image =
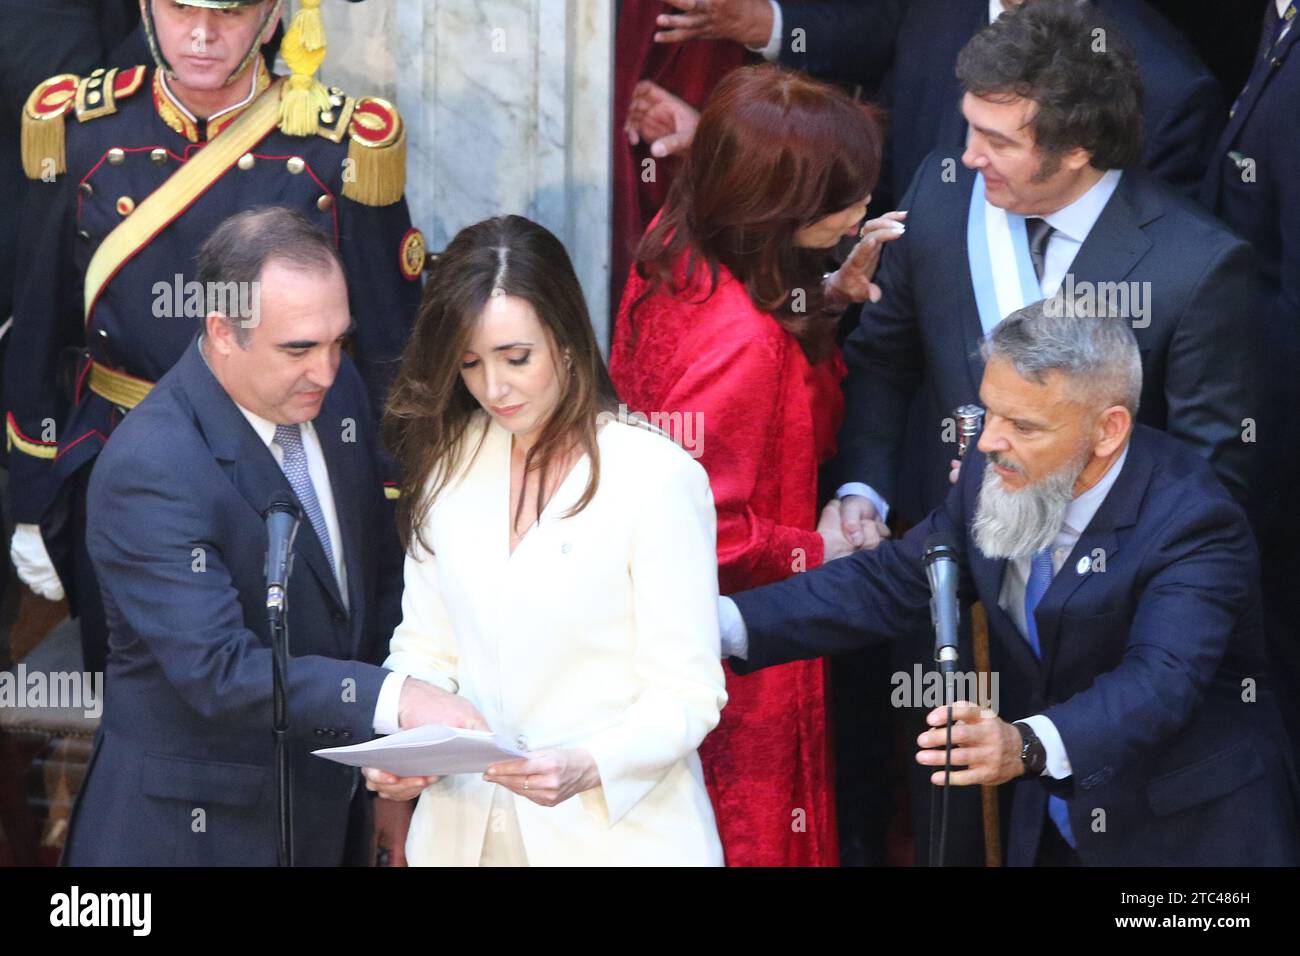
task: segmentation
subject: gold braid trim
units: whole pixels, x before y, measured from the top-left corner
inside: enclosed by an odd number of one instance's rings
[[[66,116],[74,107],[80,78],[74,74],[62,74],[50,78],[37,86],[29,96],[22,111],[21,124],[21,155],[24,172],[30,179],[39,180],[66,173]]]

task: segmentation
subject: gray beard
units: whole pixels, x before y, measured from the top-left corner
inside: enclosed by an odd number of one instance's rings
[[[1078,463],[1071,463],[1052,474],[1015,491],[1008,490],[990,462],[983,475],[972,532],[978,549],[989,558],[1014,560],[1031,556],[1049,547],[1063,525],[1066,511],[1073,497],[1073,487],[1087,460],[1086,454]]]

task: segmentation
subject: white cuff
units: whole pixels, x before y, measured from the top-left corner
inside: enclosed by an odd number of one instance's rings
[[[747,630],[742,616],[735,602],[730,597],[720,596],[718,606],[722,658],[735,657],[747,660],[748,652],[748,639]]]
[[[867,498],[875,505],[880,522],[886,522],[888,517],[889,505],[871,486],[860,482],[848,482],[838,488],[836,492],[836,498],[842,498],[848,495],[859,495]]]
[[[773,15],[772,30],[766,45],[761,47],[746,46],[752,52],[759,53],[766,61],[773,62],[779,58],[782,42],[783,17],[781,7],[777,0],[769,0]]]
[[[1043,775],[1058,779],[1064,779],[1072,776],[1072,769],[1062,740],[1052,721],[1044,715],[1033,715],[1020,721],[1031,728],[1043,744],[1046,755],[1046,764]]]
[[[373,723],[374,732],[379,735],[386,735],[396,733],[401,729],[399,723],[399,706],[401,689],[406,679],[406,675],[393,671],[385,678],[378,696]]]

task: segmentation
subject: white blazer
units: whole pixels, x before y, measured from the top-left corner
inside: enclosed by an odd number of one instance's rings
[[[402,619],[384,666],[460,693],[477,705],[490,727],[530,751],[575,747],[592,753],[603,784],[550,808],[510,793],[528,860],[533,865],[722,865],[722,851],[696,748],[717,722],[726,698],[718,627],[715,510],[704,469],[666,436],[642,427],[611,420],[598,433],[601,471],[597,493],[585,509],[571,518],[560,517],[581,496],[591,469],[586,455],[575,465],[512,555],[509,550],[511,435],[484,414],[467,435],[466,448],[472,453],[487,421],[484,443],[432,507],[424,532],[433,557],[415,543],[406,560]],[[405,848],[411,865],[477,865],[498,786],[467,773],[443,778],[421,793]]]

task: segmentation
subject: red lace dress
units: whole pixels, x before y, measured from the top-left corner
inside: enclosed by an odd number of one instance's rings
[[[660,292],[638,308],[633,329],[627,311],[646,283],[631,272],[617,319],[610,364],[613,380],[628,411],[670,413],[656,422],[696,455],[710,477],[716,507],[720,589],[724,595],[776,581],[823,562],[823,543],[816,531],[818,465],[831,456],[844,407],[840,384],[846,370],[840,352],[811,368],[797,341],[769,314],[755,308],[742,285],[723,268],[714,295],[698,303],[707,285],[676,298]],[[838,865],[833,757],[828,716],[829,675],[825,660],[791,662],[740,678],[727,670],[728,701],[718,726],[699,748],[728,866]]]

